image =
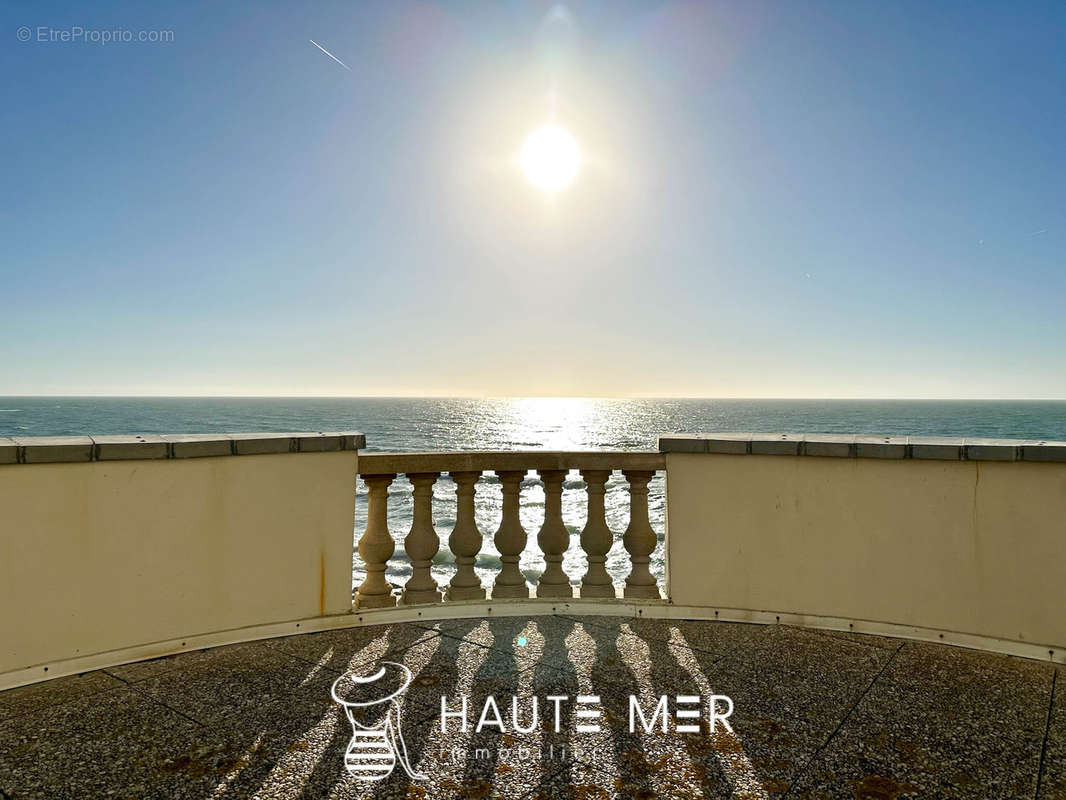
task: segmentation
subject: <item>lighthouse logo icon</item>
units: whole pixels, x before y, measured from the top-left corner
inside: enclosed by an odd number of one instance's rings
[[[397,761],[411,779],[426,779],[425,775],[415,772],[411,765],[401,727],[399,698],[407,689],[414,678],[409,668],[399,663],[383,661],[378,672],[365,676],[350,672],[339,677],[331,687],[332,698],[343,707],[354,732],[345,753],[345,765],[349,775],[365,781],[380,781],[392,774]],[[368,723],[363,721],[363,715],[372,710],[379,711],[377,721]]]

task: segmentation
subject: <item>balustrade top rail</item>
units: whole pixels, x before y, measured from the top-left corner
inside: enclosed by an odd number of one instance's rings
[[[406,473],[424,473],[532,470],[665,470],[665,454],[653,451],[570,451],[525,450],[521,451],[446,451],[394,453],[360,453],[358,467],[360,475],[382,475]]]

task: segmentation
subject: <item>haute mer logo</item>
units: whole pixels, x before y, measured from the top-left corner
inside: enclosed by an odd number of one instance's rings
[[[399,663],[384,661],[376,673],[365,676],[347,673],[338,678],[331,687],[331,695],[344,709],[354,732],[345,753],[345,765],[349,775],[365,781],[380,781],[391,775],[398,761],[411,779],[426,779],[425,775],[415,772],[411,765],[402,733],[399,698],[408,689],[413,677],[410,669]],[[357,718],[363,709],[389,704],[382,719],[372,724],[365,724]],[[359,699],[340,696],[337,688],[345,682],[349,683]]]

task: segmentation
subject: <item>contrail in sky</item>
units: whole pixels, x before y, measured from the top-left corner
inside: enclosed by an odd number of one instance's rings
[[[313,40],[309,40],[311,44],[312,44],[322,52],[346,69],[346,70],[351,71],[350,67],[316,42]]]

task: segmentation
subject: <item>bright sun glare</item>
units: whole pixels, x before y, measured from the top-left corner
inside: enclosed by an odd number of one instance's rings
[[[529,180],[540,189],[547,192],[557,192],[567,187],[575,179],[580,167],[580,156],[575,139],[568,131],[558,125],[550,124],[534,130],[527,138],[523,147],[521,157],[521,165]]]

